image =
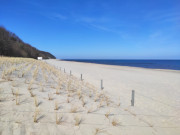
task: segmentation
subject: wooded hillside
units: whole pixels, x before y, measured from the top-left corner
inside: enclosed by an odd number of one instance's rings
[[[23,42],[20,38],[13,33],[6,30],[5,28],[1,27],[0,28],[0,55],[6,56],[17,57],[23,57],[32,58],[43,57],[44,59],[55,58],[55,56],[54,56],[48,52],[41,51],[32,46],[28,44]]]

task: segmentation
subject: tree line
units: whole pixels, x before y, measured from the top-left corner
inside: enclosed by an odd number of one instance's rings
[[[20,38],[13,33],[8,31],[3,27],[0,26],[0,55],[6,56],[17,57],[36,58],[35,59],[38,57],[43,57],[44,59],[55,58],[55,56],[54,56],[48,52],[41,51],[32,46],[28,44],[23,42]]]

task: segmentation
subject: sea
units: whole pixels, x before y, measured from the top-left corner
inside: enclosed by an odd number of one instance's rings
[[[111,65],[122,66],[139,67],[143,68],[160,69],[165,69],[176,70],[180,70],[180,60],[130,60],[114,59],[63,59],[66,61],[73,61],[80,62],[93,63],[100,64]]]

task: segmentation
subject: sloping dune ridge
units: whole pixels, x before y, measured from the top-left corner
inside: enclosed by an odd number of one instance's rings
[[[5,135],[26,135],[53,135],[57,134],[68,135],[125,135],[179,135],[180,133],[180,98],[180,72],[171,70],[161,70],[137,68],[131,67],[113,66],[94,64],[62,61],[54,59],[40,61],[28,58],[16,58],[0,57],[0,134]],[[135,102],[134,106],[131,106],[131,93],[133,89],[135,92]],[[101,89],[101,80],[103,80],[103,89]]]

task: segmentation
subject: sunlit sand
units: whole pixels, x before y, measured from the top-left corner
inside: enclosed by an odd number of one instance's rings
[[[179,116],[179,103],[180,71],[146,69],[140,68],[116,66],[61,61],[57,60],[45,60],[41,61],[25,58],[16,58],[0,57],[0,73],[1,77],[0,82],[0,133],[4,135],[9,134],[21,135],[28,134],[39,134],[43,135],[47,134],[84,135],[102,135],[107,134],[118,135],[122,134],[147,135],[155,134],[162,135],[176,135],[180,134],[179,125],[180,125]],[[131,93],[132,89],[135,90],[135,102],[134,106],[131,106]],[[103,89],[101,89],[101,80],[103,80]]]

